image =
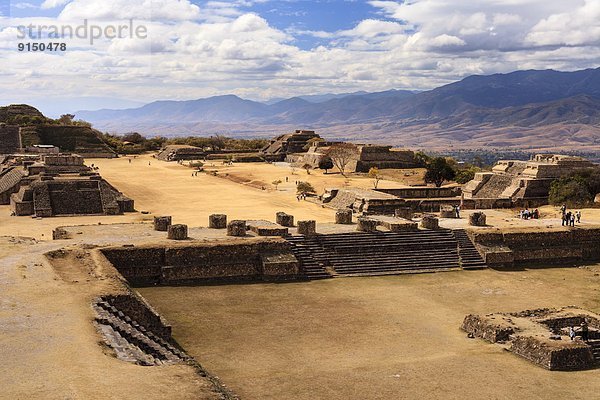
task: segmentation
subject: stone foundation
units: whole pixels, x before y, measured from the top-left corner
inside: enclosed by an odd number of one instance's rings
[[[308,236],[312,236],[316,235],[316,221],[314,220],[309,220],[307,221],[298,221],[298,233],[299,235]]]
[[[335,223],[338,224],[352,224],[352,218],[353,214],[352,210],[346,209],[348,210],[337,210],[336,212],[335,219]]]
[[[246,226],[246,221],[240,220],[232,220],[227,226],[227,235],[230,236],[238,237],[242,237],[246,236],[247,227]]]
[[[172,223],[172,217],[170,216],[155,216],[154,219],[154,230],[156,231],[160,231],[167,232]]]
[[[358,217],[357,231],[364,232],[375,232],[377,231],[377,227],[379,224],[379,222],[375,220],[364,217]]]
[[[474,226],[486,226],[486,214],[482,212],[475,212],[469,215],[469,225]]]
[[[177,225],[173,225],[169,226],[168,231],[168,239],[173,240],[184,240],[188,239],[188,226],[183,224],[175,224]]]
[[[209,228],[216,229],[226,229],[227,227],[227,215],[221,214],[214,214],[209,216]]]
[[[279,212],[277,213],[276,214],[276,223],[282,226],[287,227],[293,227],[294,225],[294,217],[284,212]]]
[[[440,217],[443,218],[457,218],[455,209],[452,206],[448,205],[444,205],[440,206]]]
[[[413,212],[411,207],[401,207],[403,208],[399,208],[395,209],[394,216],[398,218],[404,218],[402,219],[412,220],[413,216]]]
[[[437,217],[429,215],[425,215],[422,217],[421,226],[422,228],[427,229],[435,230],[439,229],[439,221]]]

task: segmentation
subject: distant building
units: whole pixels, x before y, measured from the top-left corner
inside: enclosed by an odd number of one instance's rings
[[[573,171],[594,166],[592,162],[580,157],[552,154],[537,154],[530,161],[510,160],[501,160],[493,167],[492,172],[484,172],[476,173],[475,178],[464,186],[463,191],[465,199],[475,199],[478,208],[493,208],[519,206],[524,207],[534,207],[548,203],[548,197],[551,185],[554,180],[568,174]]]
[[[204,159],[208,154],[201,148],[195,146],[183,145],[168,145],[159,151],[156,157],[160,160],[165,161],[197,160]]]
[[[281,135],[272,140],[269,145],[265,146],[261,151],[264,156],[280,158],[280,162],[284,160],[286,155],[296,153],[304,153],[308,151],[309,144],[312,139],[321,139],[320,136],[311,130],[296,130],[295,132],[287,134]]]

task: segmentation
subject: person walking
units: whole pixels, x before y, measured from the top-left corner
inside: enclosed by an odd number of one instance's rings
[[[573,326],[569,327],[569,336],[571,340],[574,340],[576,336],[576,333]]]
[[[576,221],[579,225],[581,218],[581,211],[577,211],[576,214]]]
[[[587,322],[585,320],[581,323],[580,327],[580,331],[581,335],[583,341],[588,341],[589,337],[589,331]]]
[[[460,219],[460,206],[456,206],[455,213],[456,211],[456,218]]]
[[[570,226],[573,227],[575,226],[575,213],[572,213],[570,217]]]

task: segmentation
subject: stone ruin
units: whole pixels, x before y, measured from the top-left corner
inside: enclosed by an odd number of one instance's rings
[[[311,139],[320,139],[320,136],[311,130],[296,130],[295,132],[278,136],[274,139],[266,146],[261,150],[261,154],[267,159],[274,161],[283,161],[288,154],[299,153],[304,153],[307,151],[306,147],[307,147]]]
[[[498,313],[483,315],[467,315],[460,327],[472,337],[481,338],[492,343],[499,343],[508,346],[508,350],[548,370],[555,370],[568,371],[589,369],[597,367],[600,362],[600,315],[576,307],[571,306],[557,309],[544,309],[530,310],[514,313]],[[569,327],[580,328],[584,320],[589,328],[589,341],[584,341],[579,337],[572,341],[569,336]]]
[[[416,159],[413,151],[405,149],[396,149],[391,146],[373,145],[357,145],[357,151],[348,164],[346,170],[350,172],[356,172],[367,173],[373,167],[380,169],[402,169],[417,168],[421,166]],[[300,166],[308,164],[314,168],[318,168],[320,161],[328,156],[326,154],[331,145],[336,143],[324,142],[316,142],[304,154],[298,155],[291,155],[287,157],[287,161],[296,165]]]
[[[475,178],[463,187],[464,199],[474,199],[477,203],[477,208],[485,208],[536,207],[548,203],[548,196],[551,184],[554,180],[579,169],[591,167],[595,164],[583,158],[571,156],[551,154],[537,154],[530,161],[508,160],[501,160],[493,167],[492,172],[484,172],[476,173]]]
[[[156,156],[157,159],[164,161],[179,161],[200,160],[206,158],[207,154],[203,149],[195,146],[185,145],[168,145],[159,151],[159,152]]]
[[[12,213],[17,216],[29,216],[44,217],[74,215],[114,215],[134,211],[134,202],[125,196],[99,175],[84,164],[82,156],[71,154],[60,154],[56,155],[42,155],[35,159],[26,158],[20,161],[13,160],[0,173],[0,204],[10,204]]]
[[[0,124],[0,154],[11,154],[16,153],[20,151],[22,147],[20,128],[19,126],[12,125]]]

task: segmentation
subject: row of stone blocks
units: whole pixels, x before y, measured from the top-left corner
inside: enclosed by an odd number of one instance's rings
[[[188,239],[188,226],[183,224],[172,224],[172,216],[158,216],[154,218],[154,230],[159,231],[167,232],[168,239],[175,240],[184,240]]]

